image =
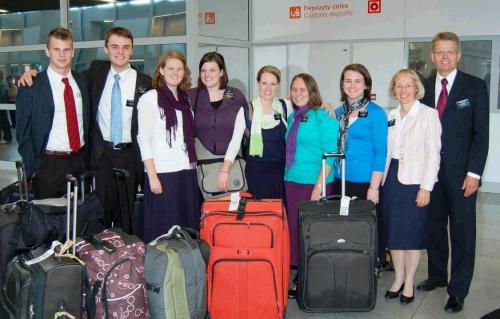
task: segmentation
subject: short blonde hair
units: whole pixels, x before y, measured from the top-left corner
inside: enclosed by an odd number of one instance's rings
[[[450,41],[454,42],[457,46],[458,51],[461,52],[461,46],[459,37],[454,33],[452,32],[438,32],[434,37],[432,41],[432,50],[434,53],[436,43],[440,41]]]
[[[281,78],[281,73],[279,69],[278,70],[275,66],[269,65],[265,65],[267,66],[264,66],[258,71],[256,79],[257,79],[257,82],[260,82],[260,79],[263,73],[269,73],[275,76],[277,80],[278,84],[280,84]]]
[[[406,69],[402,69],[395,73],[391,80],[390,88],[390,92],[389,92],[392,97],[395,97],[394,92],[394,88],[398,77],[402,75],[409,75],[412,79],[417,90],[416,95],[416,99],[419,100],[423,98],[425,94],[425,90],[421,81],[419,77],[415,71],[414,70],[405,68]]]

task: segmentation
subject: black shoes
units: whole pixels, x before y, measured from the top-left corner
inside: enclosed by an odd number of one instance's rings
[[[403,291],[404,283],[403,283],[398,291],[394,292],[394,291],[387,290],[385,295],[385,299],[393,299],[399,297],[400,293]]]
[[[449,297],[444,309],[446,311],[450,313],[455,313],[459,312],[463,309],[464,299],[453,295],[449,295]]]
[[[401,304],[405,304],[404,305],[412,303],[414,299],[415,292],[415,288],[413,285],[413,295],[410,297],[405,296],[402,292],[400,298],[400,300]]]
[[[417,289],[419,290],[426,291],[430,291],[434,290],[439,287],[445,287],[448,285],[447,281],[436,281],[432,279],[428,278],[417,285]]]
[[[296,274],[293,279],[292,282],[293,283],[295,287],[291,289],[288,290],[288,298],[291,299],[296,299],[297,295],[297,291],[298,275]]]

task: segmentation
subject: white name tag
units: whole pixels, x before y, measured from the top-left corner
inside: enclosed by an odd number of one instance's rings
[[[232,193],[231,194],[231,200],[228,211],[236,211],[238,208],[241,197],[239,192],[234,192]]]
[[[341,199],[340,210],[339,215],[346,216],[350,215],[349,214],[349,208],[350,200],[351,198],[347,196],[343,196]]]

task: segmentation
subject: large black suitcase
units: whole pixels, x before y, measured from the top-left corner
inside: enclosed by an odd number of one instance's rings
[[[63,318],[81,318],[84,272],[84,266],[73,257],[75,253],[74,245],[72,253],[62,253],[63,245],[58,242],[53,242],[50,248],[43,245],[35,249],[19,254],[8,264],[4,289],[2,290],[0,315],[6,319],[22,319],[26,318],[41,319],[57,318],[64,314]],[[70,193],[70,184],[74,185],[73,192],[74,196],[73,205],[68,204],[71,196],[68,196],[67,215],[67,244],[69,240],[70,227],[72,230],[73,244],[76,239],[76,220],[78,184],[75,178],[69,175],[68,188]],[[73,223],[70,222],[71,209],[73,212]]]
[[[340,215],[340,197],[330,200],[324,198],[320,201],[306,202],[299,203],[299,264],[297,301],[301,310],[308,312],[368,311],[374,308],[376,299],[377,276],[376,272],[377,244],[377,228],[375,208],[372,202],[365,200],[350,200],[348,216]],[[324,158],[331,156],[339,156],[339,154],[325,154]]]

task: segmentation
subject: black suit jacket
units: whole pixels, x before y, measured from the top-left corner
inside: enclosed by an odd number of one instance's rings
[[[89,69],[82,72],[88,77],[91,95],[92,113],[92,147],[91,162],[92,166],[97,167],[104,150],[104,141],[97,119],[97,113],[99,104],[106,82],[107,77],[111,67],[111,61],[93,60]],[[132,146],[134,150],[138,164],[138,172],[143,172],[142,160],[141,159],[139,147],[137,141],[138,126],[137,113],[137,102],[141,95],[151,89],[152,85],[152,81],[151,77],[141,72],[137,72],[137,77],[135,89],[134,101],[132,117],[131,130]]]
[[[441,162],[439,176],[439,181],[446,181],[450,186],[461,188],[468,171],[482,176],[487,157],[489,141],[489,98],[485,82],[478,78],[458,70],[456,77],[450,91],[445,110],[442,119],[442,141]],[[421,102],[431,107],[435,107],[435,89],[436,77],[432,77],[425,81],[425,95]]]
[[[35,78],[31,87],[26,86],[20,87],[18,93],[16,101],[16,137],[19,145],[18,150],[25,166],[28,178],[31,178],[34,172],[36,172],[40,164],[48,139],[52,126],[55,109],[52,91],[46,69]],[[88,152],[90,137],[90,101],[87,84],[85,78],[75,71],[71,72],[79,87],[82,97],[82,102],[84,139]]]

